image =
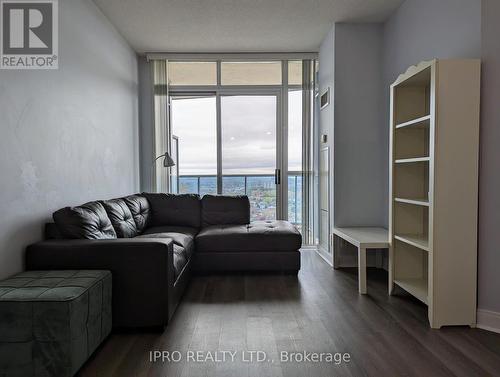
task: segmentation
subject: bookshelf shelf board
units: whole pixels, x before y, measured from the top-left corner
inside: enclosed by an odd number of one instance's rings
[[[416,158],[411,158],[399,159],[395,160],[395,163],[398,164],[413,163],[424,162],[428,162],[430,161],[430,157],[414,157]]]
[[[426,235],[420,234],[399,234],[401,235],[395,234],[394,238],[402,242],[406,243],[410,245],[418,248],[425,251],[429,251],[429,245],[428,238]]]
[[[429,202],[427,199],[423,198],[395,198],[394,200],[397,202],[401,203],[410,204],[429,207]]]
[[[418,118],[396,125],[396,129],[399,129],[409,127],[417,128],[430,126],[429,125],[429,124],[431,117],[430,115],[426,115],[426,116]]]
[[[428,303],[428,298],[427,279],[421,278],[407,278],[403,279],[395,279],[395,283],[403,289],[421,301],[426,304]]]

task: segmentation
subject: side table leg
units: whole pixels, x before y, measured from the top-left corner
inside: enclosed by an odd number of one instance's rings
[[[359,247],[358,250],[358,273],[359,289],[359,293],[362,294],[366,294],[367,292],[366,279],[366,248]]]

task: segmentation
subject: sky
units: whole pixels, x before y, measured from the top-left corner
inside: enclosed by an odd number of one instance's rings
[[[248,96],[222,96],[221,101],[221,108],[222,168],[223,174],[273,174],[276,167],[276,97],[270,95]],[[214,95],[209,97],[181,98],[172,98],[171,117],[173,134],[179,138],[179,175],[216,175],[217,170],[216,145],[217,141],[216,126],[216,100]],[[301,170],[301,140],[302,106],[301,91],[294,91],[289,93],[289,170]]]

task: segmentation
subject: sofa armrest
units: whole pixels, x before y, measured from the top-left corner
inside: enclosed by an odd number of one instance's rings
[[[26,270],[94,269],[104,269],[112,271],[113,291],[113,325],[121,327],[159,326],[167,324],[169,286],[173,286],[173,245],[170,239],[155,239],[141,238],[137,239],[88,240],[52,240],[40,242],[29,246],[26,251]]]

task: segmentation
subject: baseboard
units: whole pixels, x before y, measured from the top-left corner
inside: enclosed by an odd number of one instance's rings
[[[500,333],[500,313],[482,309],[477,309],[477,323],[476,327],[485,330]]]
[[[319,247],[316,250],[316,252],[326,263],[332,267],[333,267],[333,265],[331,259],[332,258],[331,255],[328,254]]]
[[[311,250],[315,251],[319,248],[317,246],[313,245],[305,245],[301,246],[300,250]]]

